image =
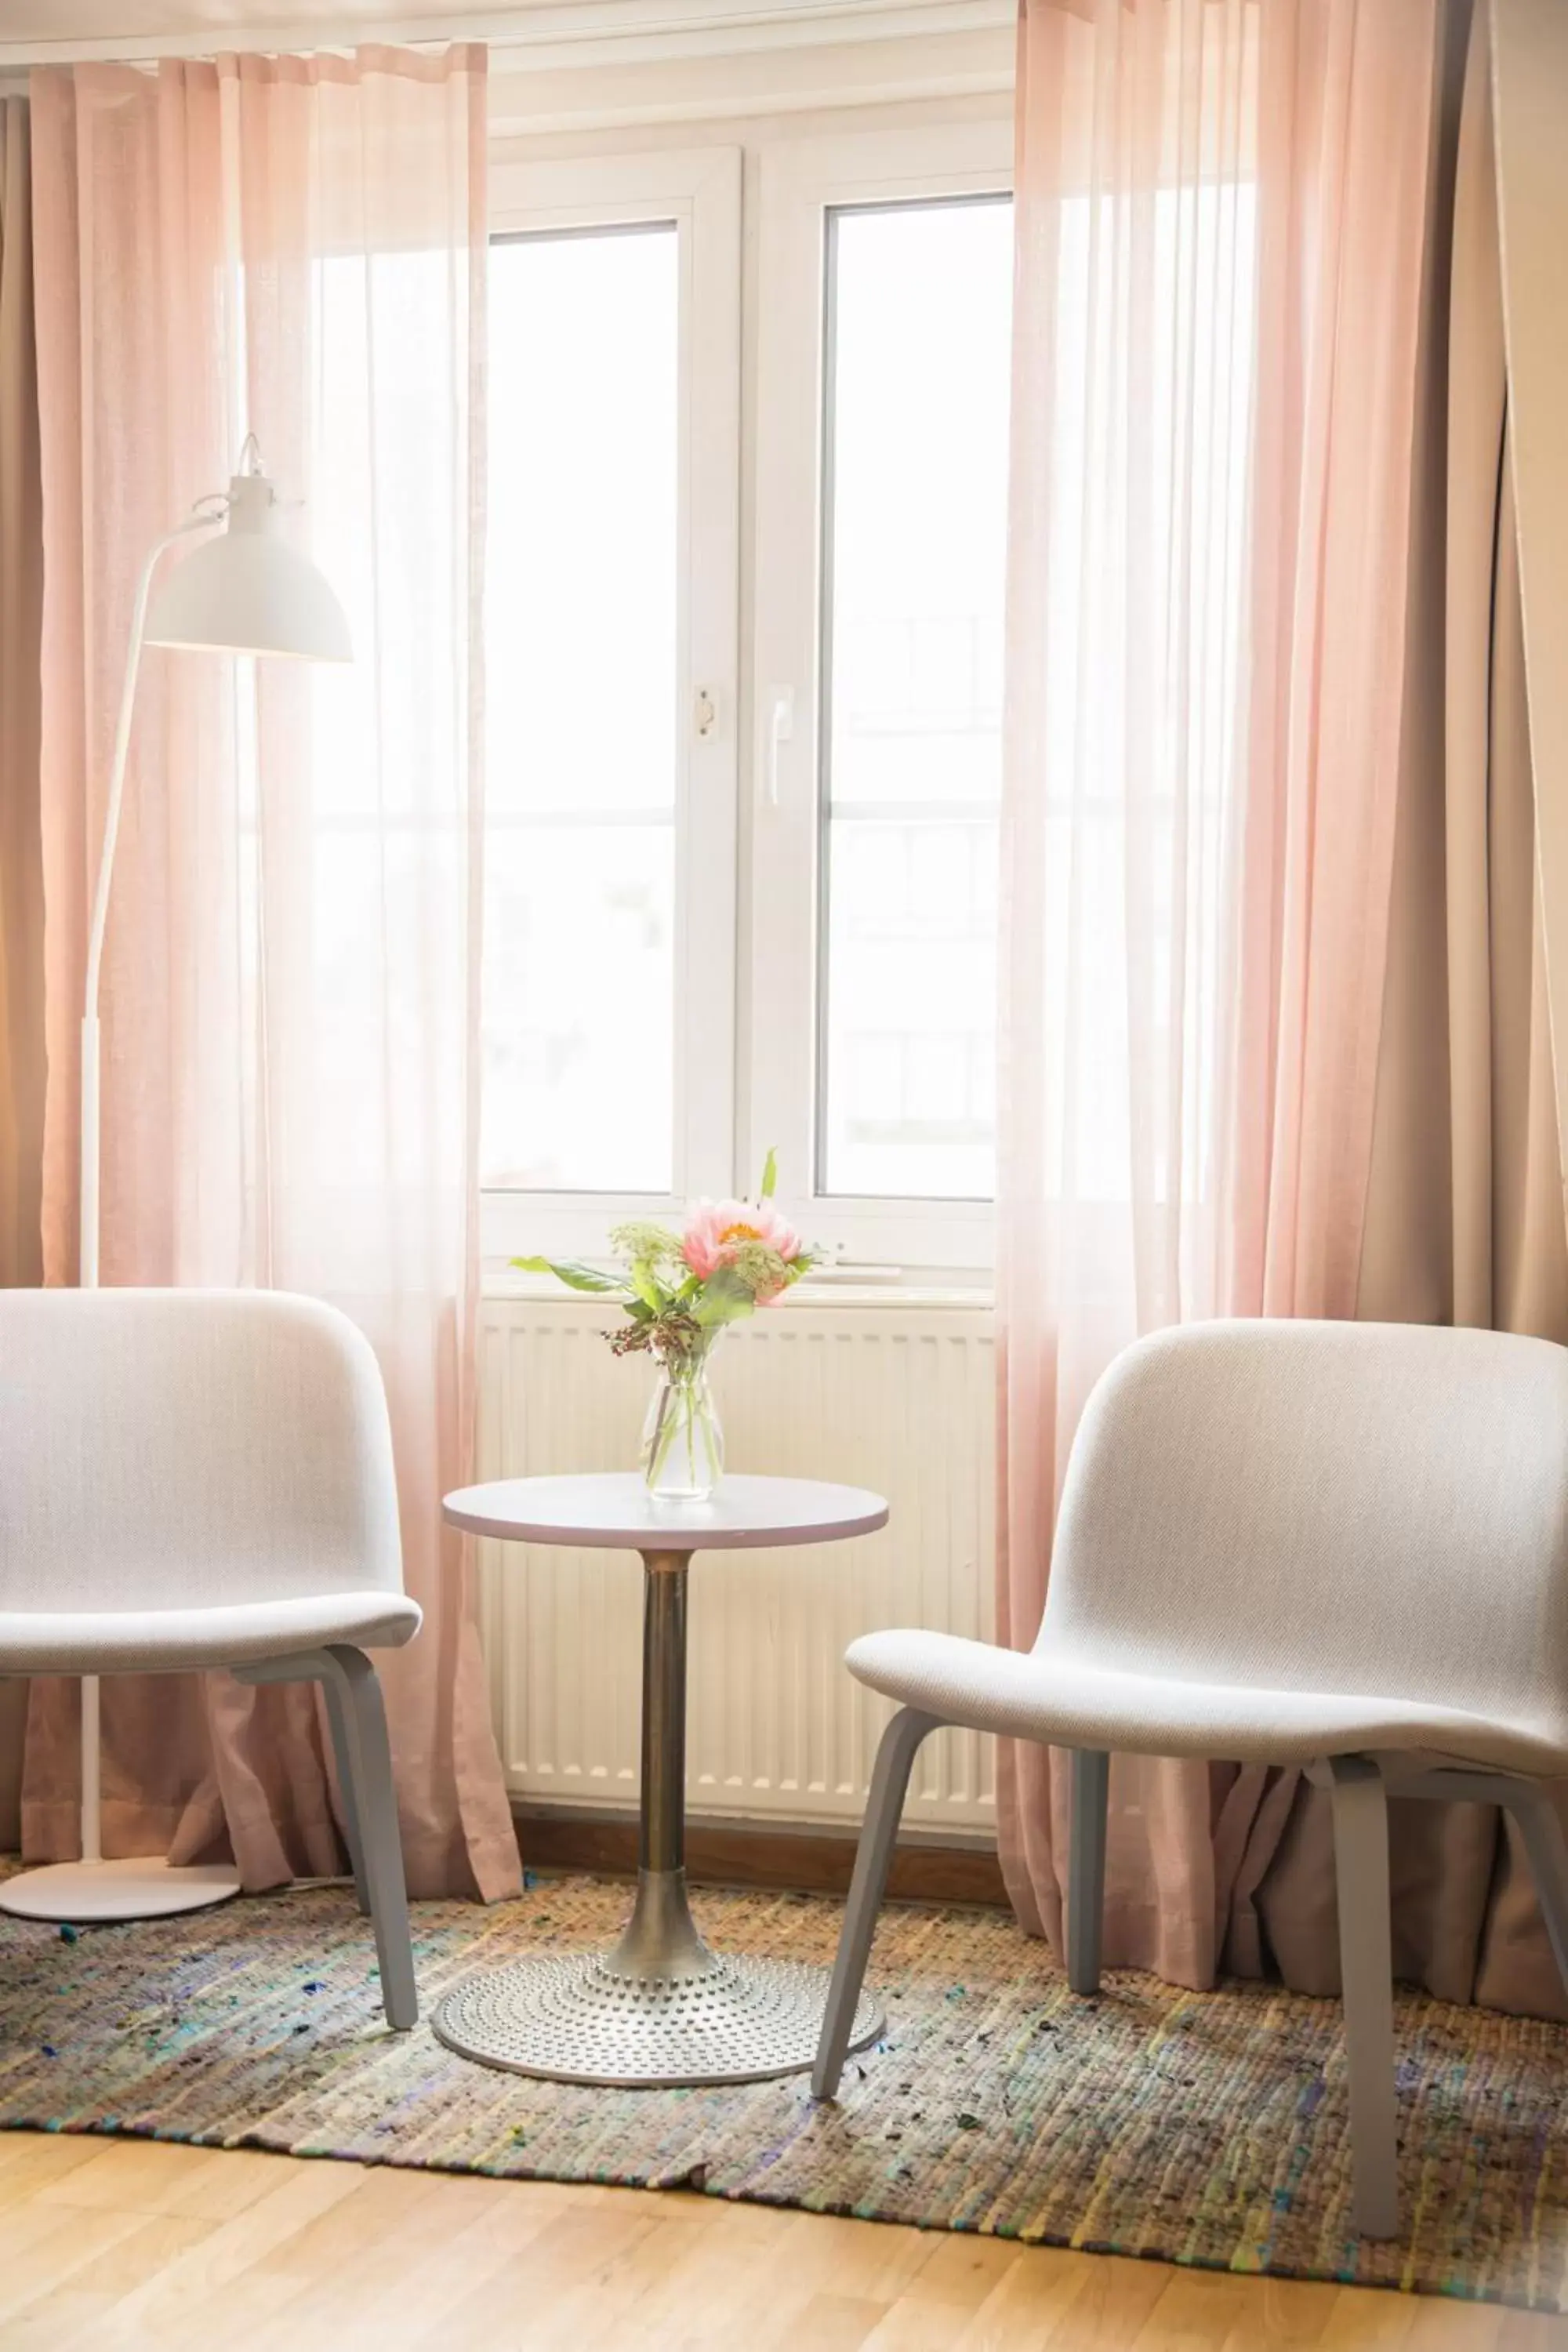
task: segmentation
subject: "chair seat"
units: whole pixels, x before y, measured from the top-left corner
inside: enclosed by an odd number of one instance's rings
[[[237,1665],[338,1643],[371,1649],[403,1645],[418,1631],[422,1613],[416,1603],[399,1591],[363,1590],[212,1607],[93,1612],[0,1611],[0,1674],[153,1671]]]
[[[1266,1689],[1145,1675],[1079,1663],[1071,1654],[1020,1653],[948,1634],[898,1629],[863,1636],[849,1646],[845,1662],[858,1679],[885,1695],[942,1721],[1068,1748],[1301,1766],[1331,1754],[1409,1749],[1506,1770],[1554,1778],[1568,1772],[1568,1755],[1549,1727],[1380,1696]]]

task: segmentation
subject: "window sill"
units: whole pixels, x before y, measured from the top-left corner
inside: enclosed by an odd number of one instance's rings
[[[908,1270],[884,1279],[841,1276],[804,1280],[764,1311],[771,1313],[810,1314],[875,1307],[905,1311],[964,1311],[988,1314],[995,1305],[991,1285],[935,1271]],[[605,1300],[569,1290],[548,1277],[512,1271],[502,1260],[487,1260],[481,1269],[481,1297],[486,1304],[542,1301],[589,1315],[605,1311]]]

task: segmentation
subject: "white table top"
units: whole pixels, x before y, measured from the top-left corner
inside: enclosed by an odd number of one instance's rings
[[[447,1521],[473,1532],[505,1539],[556,1545],[625,1548],[645,1552],[780,1547],[819,1543],[871,1532],[888,1523],[889,1507],[881,1496],[856,1487],[784,1477],[727,1475],[707,1502],[676,1502],[651,1497],[639,1473],[631,1472],[498,1481],[458,1490],[445,1497],[443,1507]]]

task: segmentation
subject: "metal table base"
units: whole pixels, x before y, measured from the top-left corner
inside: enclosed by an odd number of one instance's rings
[[[684,1863],[688,1552],[644,1552],[645,1597],[638,1886],[634,1909],[617,1945],[604,1954],[550,1954],[524,1958],[459,1985],[441,2004],[433,2021],[437,2037],[456,2053],[495,2067],[546,2079],[642,2087],[686,2086],[763,2080],[809,2069],[815,2055],[828,1985],[828,1970],[795,1962],[714,1953],[703,1941],[689,1913]],[[868,1995],[858,2010],[849,2048],[862,2049],[881,2033],[882,2014]]]

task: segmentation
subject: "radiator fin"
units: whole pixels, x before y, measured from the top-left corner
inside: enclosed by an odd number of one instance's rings
[[[888,1529],[850,1543],[791,1550],[700,1556],[692,1568],[688,1801],[695,1812],[779,1824],[839,1825],[858,1821],[887,1704],[851,1681],[840,1661],[854,1635],[882,1625],[918,1624],[985,1639],[993,1635],[994,1360],[990,1316],[972,1307],[836,1304],[811,1300],[772,1309],[725,1334],[713,1377],[732,1469],[840,1480],[885,1492],[893,1508]],[[642,1576],[633,1555],[480,1545],[481,1627],[508,1787],[527,1801],[629,1808],[636,1803]],[[481,1346],[481,1475],[516,1476],[632,1465],[650,1379],[647,1362],[614,1359],[602,1339],[605,1311],[587,1301],[489,1300]],[[905,1819],[927,1828],[984,1833],[994,1826],[994,1742],[983,1735],[950,1731],[929,1742],[919,1760]]]

